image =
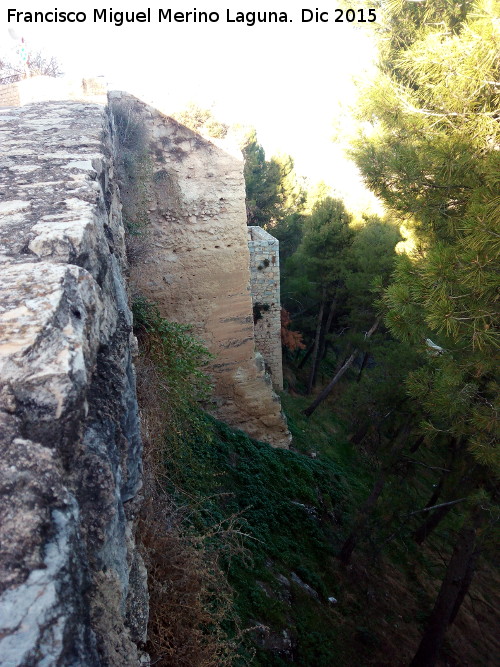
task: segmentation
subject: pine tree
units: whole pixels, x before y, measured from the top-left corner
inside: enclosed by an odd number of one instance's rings
[[[341,200],[328,197],[316,203],[310,216],[304,219],[302,241],[296,253],[292,256],[287,265],[287,271],[290,275],[288,282],[288,288],[295,291],[302,299],[307,298],[312,301],[316,315],[314,326],[313,343],[308,386],[308,393],[310,393],[315,382],[323,339],[328,333],[344,285],[347,255],[346,250],[352,244],[354,233],[349,225],[352,219]]]
[[[248,224],[253,225],[274,227],[291,215],[301,213],[306,200],[306,193],[303,185],[294,170],[293,158],[288,155],[273,156],[270,161],[266,160],[264,148],[258,143],[256,131],[252,130],[247,136],[242,150],[245,162],[244,169]]]
[[[481,470],[476,486],[482,494],[470,511],[476,526],[479,515],[495,503],[493,480],[500,474],[500,458],[496,444],[499,436],[498,359],[498,307],[500,232],[500,128],[497,116],[500,105],[500,3],[496,0],[454,3],[441,0],[436,3],[387,2],[387,14],[382,27],[394,39],[383,47],[379,80],[365,94],[360,108],[365,127],[352,152],[369,186],[413,231],[415,242],[413,252],[400,258],[393,281],[383,296],[387,313],[384,321],[394,335],[421,350],[428,363],[408,376],[407,387],[410,396],[418,401],[426,417],[423,426],[428,441],[444,435],[452,442],[460,442],[462,460],[469,460]],[[459,553],[459,569],[469,583],[468,559],[475,553],[475,527],[466,519],[429,624],[413,665],[434,665],[447,625],[454,617],[463,594],[450,588]]]
[[[383,221],[376,216],[371,216],[355,229],[349,228],[349,243],[342,244],[338,239],[331,244],[338,250],[335,261],[336,273],[329,274],[335,276],[335,289],[322,339],[323,344],[318,355],[319,360],[323,359],[325,337],[329,333],[334,309],[338,310],[340,292],[343,298],[343,315],[340,321],[344,324],[347,332],[345,339],[349,351],[341,365],[328,385],[304,412],[308,417],[327,396],[361,354],[361,366],[360,377],[369,358],[372,336],[379,327],[380,319],[376,302],[382,288],[388,281],[394,263],[396,242],[400,239],[397,227],[389,221]],[[309,257],[310,269],[315,270],[314,264]],[[321,266],[316,266],[317,275],[321,275]],[[303,250],[308,250],[305,242]]]

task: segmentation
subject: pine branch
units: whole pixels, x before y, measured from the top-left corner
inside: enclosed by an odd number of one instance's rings
[[[465,497],[456,500],[438,504],[408,513],[403,516],[407,517],[415,515],[421,513],[426,512],[443,507],[452,506],[468,499]]]

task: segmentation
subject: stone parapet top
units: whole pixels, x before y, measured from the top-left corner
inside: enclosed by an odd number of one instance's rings
[[[106,200],[106,175],[104,167],[105,151],[103,140],[108,132],[108,121],[104,108],[98,105],[73,102],[51,102],[31,105],[17,110],[0,110],[0,226],[0,263],[8,263],[45,261],[76,264],[85,268],[98,280],[98,252],[109,252],[103,228],[102,238],[98,239],[99,213],[106,215],[110,202]]]
[[[277,239],[270,234],[260,226],[248,226],[249,240],[251,241],[258,242],[260,241],[265,242],[266,245],[274,245],[278,243]]]

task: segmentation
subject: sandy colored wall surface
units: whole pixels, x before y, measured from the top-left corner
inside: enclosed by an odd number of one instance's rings
[[[214,381],[216,402],[212,407],[215,415],[257,438],[278,446],[288,446],[290,438],[281,410],[279,398],[273,392],[262,358],[256,358],[250,278],[250,262],[246,216],[242,156],[238,149],[209,141],[143,103],[123,93],[110,93],[112,108],[121,107],[121,113],[130,114],[134,122],[141,120],[147,129],[145,144],[150,159],[142,170],[150,175],[142,196],[135,192],[132,199],[146,202],[147,211],[135,210],[135,215],[147,219],[149,246],[147,255],[132,269],[131,280],[140,292],[158,303],[163,315],[175,321],[192,324],[196,334],[202,338],[216,357],[210,368]],[[122,188],[125,202],[129,185],[123,183]]]

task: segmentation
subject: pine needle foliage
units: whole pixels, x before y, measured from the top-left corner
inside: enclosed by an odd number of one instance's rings
[[[251,130],[245,140],[242,150],[244,161],[244,172],[246,191],[246,203],[248,224],[272,228],[286,223],[287,218],[302,213],[306,200],[306,193],[303,182],[295,173],[293,157],[286,155],[273,156],[270,160],[266,160],[264,148],[257,142],[256,130]]]
[[[405,3],[397,1],[387,3],[382,27],[380,74],[372,86],[363,93],[360,108],[363,129],[351,150],[367,182],[406,225],[412,227],[416,240],[413,252],[400,257],[391,283],[384,295],[387,325],[394,335],[420,349],[427,361],[425,367],[409,376],[406,388],[425,408],[428,433],[446,433],[451,438],[458,438],[479,463],[488,467],[494,476],[500,472],[495,444],[498,439],[498,316],[500,213],[498,193],[500,182],[500,127],[497,120],[500,103],[500,3],[496,0],[456,3],[441,0],[437,2]],[[388,33],[396,39],[389,44]]]
[[[416,241],[412,252],[400,258],[391,283],[383,297],[386,324],[394,336],[420,350],[426,363],[406,377],[407,394],[421,410],[420,431],[426,443],[435,449],[443,440],[454,454],[452,468],[466,470],[459,493],[463,493],[465,515],[440,590],[411,666],[435,665],[447,628],[452,623],[471,582],[479,551],[499,536],[493,529],[498,515],[498,479],[500,475],[498,363],[499,359],[498,315],[500,219],[498,201],[500,170],[500,1],[492,0],[456,3],[445,1],[409,3],[396,0],[386,3],[382,31],[379,77],[362,97],[360,108],[361,131],[351,151],[368,184],[411,231]]]

